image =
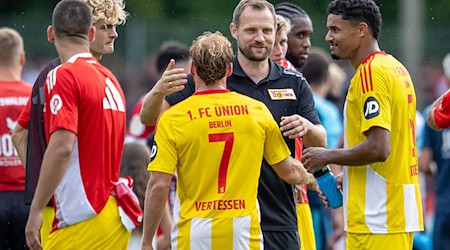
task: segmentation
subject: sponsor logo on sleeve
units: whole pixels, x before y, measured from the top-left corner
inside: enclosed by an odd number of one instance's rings
[[[57,115],[58,111],[61,109],[62,105],[62,101],[61,97],[57,94],[54,94],[51,99],[49,105],[50,103],[50,110],[52,114]]]
[[[151,148],[150,161],[151,163],[156,157],[158,149],[157,148],[157,144],[155,140],[153,140],[153,143]]]
[[[379,103],[376,98],[371,96],[367,98],[364,104],[364,116],[366,119],[370,119],[375,117],[379,115],[380,113],[380,107]]]
[[[295,93],[293,89],[268,89],[268,91],[269,95],[272,100],[297,100]]]

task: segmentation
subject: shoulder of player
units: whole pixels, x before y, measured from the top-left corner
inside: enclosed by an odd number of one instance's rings
[[[285,68],[280,66],[281,76],[280,78],[284,80],[289,80],[294,81],[298,83],[306,83],[307,81],[303,74],[300,72],[294,69]]]
[[[358,69],[361,74],[365,74],[368,76],[372,75],[384,76],[396,74],[409,74],[407,70],[401,62],[399,62],[396,58],[391,55],[383,53],[379,53],[365,60]]]

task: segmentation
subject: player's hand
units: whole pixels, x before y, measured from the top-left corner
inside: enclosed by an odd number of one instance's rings
[[[281,117],[280,128],[280,129],[283,134],[283,136],[287,137],[291,139],[300,138],[307,134],[312,123],[299,115],[295,114],[295,115]]]
[[[301,160],[304,166],[307,170],[311,172],[316,168],[321,168],[327,165],[328,161],[326,157],[327,153],[327,149],[320,147],[309,147],[304,150],[303,153]]]
[[[315,190],[311,189],[311,190],[316,191],[319,197],[322,201],[325,206],[325,207],[329,207],[329,203],[327,198],[323,193],[317,184],[316,183],[317,187]]]
[[[185,86],[184,86],[187,82],[187,74],[183,68],[174,68],[175,60],[171,59],[166,69],[163,73],[161,77],[154,87],[153,87],[155,92],[166,96],[179,91],[183,90]]]
[[[295,185],[294,188],[295,186],[294,193],[294,197],[297,204],[301,204],[304,203],[303,196],[304,195],[306,195],[306,191],[307,190],[303,189],[302,185]]]
[[[38,211],[36,210],[30,209],[30,213],[28,219],[25,230],[26,242],[30,250],[42,250],[43,248],[40,242],[40,230],[42,226],[42,220],[43,222],[42,214],[42,210]]]

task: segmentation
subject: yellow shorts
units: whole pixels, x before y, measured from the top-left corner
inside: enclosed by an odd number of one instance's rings
[[[40,231],[41,241],[41,245],[44,246],[46,242],[47,238],[51,231],[54,218],[54,209],[53,207],[45,206],[43,210],[43,221],[42,226]]]
[[[301,204],[297,204],[296,207],[298,223],[299,232],[301,243],[301,249],[308,250],[315,250],[316,248],[314,230],[313,226],[311,210],[309,204],[305,203]]]
[[[403,233],[381,234],[366,234],[350,233],[346,233],[346,250],[380,250],[378,249],[386,250],[411,250],[413,246],[413,233]]]
[[[50,249],[64,250],[67,249],[75,249],[79,250],[84,249],[88,250],[95,249],[113,249],[124,250],[128,249],[128,245],[131,233],[127,231],[121,222],[118,211],[116,200],[114,197],[110,196],[107,203],[102,211],[97,215],[88,220],[56,230],[50,234],[44,247],[45,250]]]

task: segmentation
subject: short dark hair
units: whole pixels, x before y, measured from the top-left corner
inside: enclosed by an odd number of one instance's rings
[[[310,85],[319,86],[325,81],[328,75],[329,69],[329,62],[325,56],[318,52],[316,52],[312,51],[309,55],[307,61],[305,65],[302,69],[302,72],[305,77]]]
[[[88,37],[89,31],[92,25],[92,11],[88,4],[84,1],[80,0],[61,0],[56,6],[53,11],[52,20],[52,24],[54,31],[56,37],[61,38],[66,38],[64,37],[73,38],[82,38],[87,39]]]
[[[372,36],[376,39],[378,39],[381,29],[382,17],[379,8],[373,0],[335,0],[329,4],[328,9],[328,14],[341,15],[344,20],[355,22],[365,22],[369,27],[372,33]]]
[[[289,2],[284,2],[280,3],[275,6],[275,10],[276,14],[280,15],[292,21],[293,18],[298,17],[307,17],[308,15],[306,11],[297,5]]]
[[[156,65],[158,74],[161,74],[165,70],[171,59],[173,59],[176,61],[180,61],[189,60],[190,56],[189,48],[185,45],[177,41],[171,40],[170,41],[164,42],[161,46],[159,51],[156,56]]]

